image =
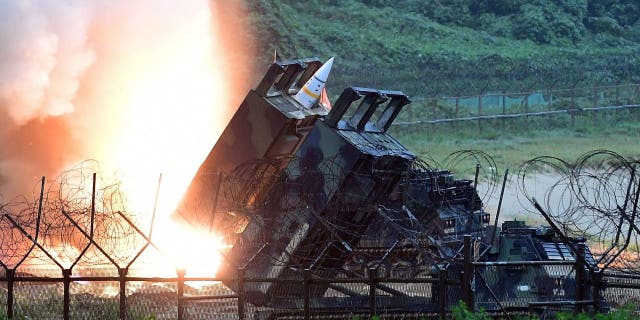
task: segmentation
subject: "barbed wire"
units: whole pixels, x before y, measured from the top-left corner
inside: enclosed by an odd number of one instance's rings
[[[372,265],[390,269],[401,267],[413,276],[429,269],[436,263],[453,259],[459,250],[451,248],[444,250],[436,239],[442,232],[438,211],[446,208],[465,216],[481,208],[481,202],[469,181],[464,184],[473,195],[460,203],[460,195],[442,190],[453,188],[453,175],[446,169],[433,169],[444,166],[432,159],[399,160],[379,159],[362,160],[349,166],[345,164],[351,156],[344,152],[325,158],[321,155],[313,155],[302,158],[287,158],[288,167],[278,171],[283,162],[271,160],[254,161],[241,165],[225,177],[222,202],[234,203],[231,207],[245,209],[244,234],[235,242],[233,251],[245,253],[235,256],[237,265],[247,264],[251,258],[254,263],[272,266],[294,266],[301,270],[309,267],[330,272],[363,272]],[[497,178],[494,160],[484,152],[465,150],[453,154],[445,160],[444,167],[453,170],[459,166],[482,163],[480,173],[491,182],[488,194],[494,190]],[[222,230],[238,229],[234,227],[217,226]],[[269,246],[268,250],[260,251],[265,243]],[[465,203],[478,203],[477,207]],[[457,245],[462,246],[461,236]],[[255,257],[256,252],[263,256]]]
[[[601,263],[626,272],[634,272],[640,264],[640,255],[637,247],[639,232],[637,199],[639,192],[640,180],[636,171],[638,167],[639,161],[608,150],[596,150],[584,154],[572,163],[556,157],[546,156],[534,158],[523,165],[519,172],[518,179],[521,203],[537,201],[555,224],[566,234],[575,237],[586,237],[591,243]],[[531,208],[529,213],[540,214]],[[539,190],[540,182],[544,186]]]
[[[218,180],[220,193],[218,211],[226,211],[227,220],[218,220],[212,228],[239,252],[257,252],[257,246],[269,245],[272,250],[264,258],[270,266],[313,266],[329,271],[364,270],[373,265],[402,267],[414,275],[429,269],[434,264],[453,259],[457,256],[461,242],[454,237],[451,244],[444,246],[438,238],[443,227],[438,215],[443,209],[471,219],[471,214],[482,207],[482,200],[469,180],[460,184],[450,184],[455,180],[451,172],[461,172],[465,176],[474,176],[478,169],[478,177],[489,182],[482,198],[490,196],[496,190],[498,173],[495,162],[488,154],[473,150],[464,150],[452,154],[440,163],[432,159],[406,159],[401,157],[357,159],[346,153],[332,155],[308,154],[303,157],[253,160],[242,164],[230,172],[222,174]],[[127,208],[127,199],[119,182],[107,183],[101,175],[96,175],[95,205],[91,205],[93,174],[101,169],[96,161],[87,161],[67,171],[48,183],[43,193],[41,214],[38,220],[39,199],[19,201],[1,206],[3,213],[13,218],[24,231],[11,228],[9,219],[0,220],[4,226],[0,241],[0,250],[5,264],[15,263],[27,254],[31,244],[25,233],[29,235],[58,262],[67,266],[81,258],[84,265],[106,264],[109,259],[125,264],[145,242],[136,229],[140,219]],[[186,219],[202,219],[211,224],[212,218],[186,215]],[[239,265],[248,256],[229,257]],[[470,195],[448,191],[454,186]]]
[[[124,215],[134,222],[138,218],[134,212],[128,211],[126,198],[118,182],[109,184],[102,176],[96,174],[95,204],[92,206],[93,186],[93,174],[101,172],[97,161],[89,160],[61,173],[58,177],[47,183],[41,194],[34,198],[20,197],[8,203],[0,204],[2,231],[0,235],[0,254],[3,264],[10,266],[26,258],[32,246],[36,245],[47,252],[49,256],[31,255],[32,258],[45,259],[45,263],[55,262],[46,260],[53,259],[64,267],[68,267],[81,257],[83,265],[103,265],[109,263],[104,255],[122,264],[130,260],[143,242],[143,238],[136,233],[133,225],[123,218]],[[96,245],[105,252],[99,252]],[[88,246],[93,241],[94,245]]]

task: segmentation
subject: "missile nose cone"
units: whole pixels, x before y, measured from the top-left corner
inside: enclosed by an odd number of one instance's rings
[[[324,63],[318,70],[314,75],[317,79],[325,83],[331,70],[334,59],[334,57],[332,57]]]
[[[294,96],[293,98],[297,101],[304,107],[308,109],[313,107],[314,104],[319,100],[321,93],[325,86],[325,83],[328,78],[334,59],[332,56],[331,58],[324,63],[305,84]]]

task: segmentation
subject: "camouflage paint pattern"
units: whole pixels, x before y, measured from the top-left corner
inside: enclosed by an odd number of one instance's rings
[[[503,307],[513,307],[527,308],[529,302],[556,301],[570,301],[576,299],[574,266],[569,265],[521,265],[517,266],[491,266],[483,267],[478,270],[485,281],[476,280],[476,306],[491,310],[500,310],[489,290],[496,295]],[[550,227],[530,227],[521,221],[504,221],[502,228],[502,232],[499,238],[499,246],[497,255],[491,261],[576,261],[576,254],[567,244],[562,242]],[[597,269],[592,255],[586,246],[585,257],[586,263]],[[574,246],[580,243],[585,243],[583,239],[572,239]],[[591,296],[592,290],[586,287],[586,298]]]
[[[243,164],[256,159],[281,159],[281,165],[286,165],[286,158],[294,154],[313,124],[319,117],[327,114],[329,110],[319,104],[310,109],[304,108],[292,97],[322,64],[318,59],[307,59],[273,63],[256,89],[249,92],[194,177],[176,211],[178,215],[194,225],[199,225],[213,223],[218,231],[225,232],[237,218],[223,215],[216,215],[216,212],[226,212],[234,209],[230,199],[226,199],[223,194],[216,198],[227,174]]]
[[[362,88],[349,88],[344,91],[327,117],[322,121],[317,121],[291,161],[283,172],[281,188],[275,188],[269,196],[276,204],[255,215],[260,219],[252,219],[228,255],[233,265],[245,265],[245,275],[253,277],[299,278],[301,269],[312,269],[315,275],[325,277],[336,277],[335,271],[342,266],[371,222],[378,204],[386,200],[415,159],[414,155],[385,132],[400,110],[409,100],[402,92],[377,90]],[[274,299],[286,297],[301,297],[303,288],[293,288],[289,285],[266,283],[247,284],[245,288],[249,301],[257,305],[263,305]],[[328,284],[315,284],[310,287],[312,296],[321,297],[328,288]],[[359,103],[351,118],[343,119],[348,109],[359,99]],[[223,276],[234,270],[223,267],[218,273]],[[379,107],[382,111],[378,119],[371,119]],[[235,283],[229,282],[231,288],[235,288]]]
[[[244,269],[245,276],[255,278],[301,279],[304,269],[311,270],[312,275],[330,279],[346,268],[361,271],[367,265],[355,261],[361,248],[376,246],[386,250],[396,241],[410,239],[403,230],[421,234],[427,246],[436,247],[441,259],[454,257],[463,234],[481,238],[490,218],[470,180],[456,180],[450,171],[416,167],[416,157],[386,132],[404,105],[411,101],[401,92],[352,87],[344,90],[331,112],[321,106],[305,110],[291,98],[321,64],[317,59],[274,63],[258,87],[249,93],[200,168],[177,211],[185,219],[194,223],[213,222],[216,232],[227,235],[234,244],[217,275],[222,278],[234,278],[238,268]],[[489,266],[478,270],[487,284],[476,278],[474,284],[477,306],[496,311],[497,304],[479,302],[493,300],[490,290],[507,306],[521,306],[530,301],[569,299],[575,296],[575,282],[566,266],[531,266],[503,267]],[[554,260],[559,255],[568,260],[575,256],[571,251],[563,255],[567,247],[550,234],[521,226],[506,225],[499,239],[499,247],[493,261]],[[302,288],[286,284],[247,282],[244,288],[247,300],[255,305],[301,307]],[[420,254],[429,250],[412,241],[400,243],[404,256],[388,258],[415,266],[435,264]],[[348,297],[321,300],[329,285],[313,283],[310,292],[315,301],[329,307],[360,302],[362,296],[345,293]],[[380,206],[401,208],[421,223],[391,222],[381,219]],[[377,232],[386,235],[375,244],[367,235]],[[232,290],[238,290],[236,281],[224,281]],[[448,269],[453,275],[461,265],[455,263]],[[396,294],[381,302],[395,303]],[[412,297],[415,305],[423,298]]]

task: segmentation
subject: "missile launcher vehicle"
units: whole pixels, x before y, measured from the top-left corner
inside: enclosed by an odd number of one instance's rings
[[[584,238],[574,238],[564,237],[549,226],[531,227],[522,221],[504,221],[497,242],[483,259],[490,264],[479,270],[483,285],[479,285],[476,294],[477,306],[489,310],[496,310],[500,307],[510,309],[529,309],[533,307],[527,303],[532,301],[539,302],[540,307],[549,307],[554,303],[575,301],[577,297],[576,286],[577,278],[582,276],[584,299],[599,299],[601,312],[607,310],[605,299],[594,297],[594,289],[590,284],[588,277],[599,271],[597,263]],[[577,252],[581,252],[584,263],[584,270],[575,270],[571,264],[540,264],[535,262],[565,262],[574,263],[579,257]],[[514,261],[533,262],[529,264],[525,263],[518,265],[505,265],[504,262],[516,262]],[[547,306],[544,302],[551,302]],[[499,307],[496,301],[501,302]],[[497,296],[495,300],[492,295]]]
[[[241,284],[236,280],[225,280],[224,284],[233,290],[242,290],[247,301],[255,306],[302,309],[304,294],[315,300],[315,308],[339,309],[367,304],[368,286],[312,281],[307,292],[290,281],[372,276],[413,279],[430,277],[436,269],[446,266],[451,270],[459,270],[464,235],[471,235],[481,247],[477,251],[487,253],[480,259],[486,261],[505,261],[514,259],[549,260],[568,256],[564,243],[550,241],[547,233],[539,234],[525,227],[506,225],[494,245],[487,241],[490,216],[484,209],[473,181],[456,178],[452,171],[429,167],[388,133],[390,126],[410,100],[403,92],[356,87],[345,88],[332,107],[316,102],[309,107],[308,98],[323,90],[320,86],[306,91],[304,105],[296,98],[306,85],[322,86],[326,80],[327,69],[319,59],[275,61],[255,90],[250,91],[195,176],[176,213],[193,224],[213,224],[213,228],[230,246],[217,276],[223,279],[235,279],[239,269],[251,279],[278,279],[283,281],[246,282]],[[390,309],[421,312],[435,309],[438,293],[415,294],[410,287],[380,285],[375,286],[381,294],[376,300],[379,306]],[[524,269],[519,274],[526,274],[513,283],[515,290],[540,290],[539,279],[525,276],[534,270]],[[505,269],[496,281],[485,286],[490,289],[504,278],[515,278]],[[505,298],[511,297],[510,288],[503,288]],[[326,77],[317,79],[318,69]],[[482,296],[485,291],[479,287],[475,290]]]
[[[233,236],[239,228],[243,228],[242,221],[247,209],[260,202],[268,186],[290,160],[306,137],[319,117],[327,115],[329,110],[324,106],[318,104],[309,109],[304,107],[294,99],[292,94],[300,90],[301,86],[310,79],[323,64],[317,59],[306,59],[287,62],[277,62],[273,64],[257,87],[249,92],[204,161],[190,184],[175,213],[195,225],[213,222],[218,233],[226,237]]]

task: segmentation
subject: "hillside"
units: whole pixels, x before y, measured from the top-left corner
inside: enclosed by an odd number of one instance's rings
[[[557,88],[640,81],[640,2],[633,0],[538,0],[534,1],[516,0],[458,0],[450,1],[428,0],[316,0],[303,2],[288,0],[249,0],[248,4],[255,30],[254,36],[265,64],[271,59],[275,48],[285,58],[317,56],[324,59],[335,55],[336,62],[330,86],[334,93],[347,85],[360,85],[403,90],[413,96],[469,94],[485,91],[513,91],[536,88]]]

